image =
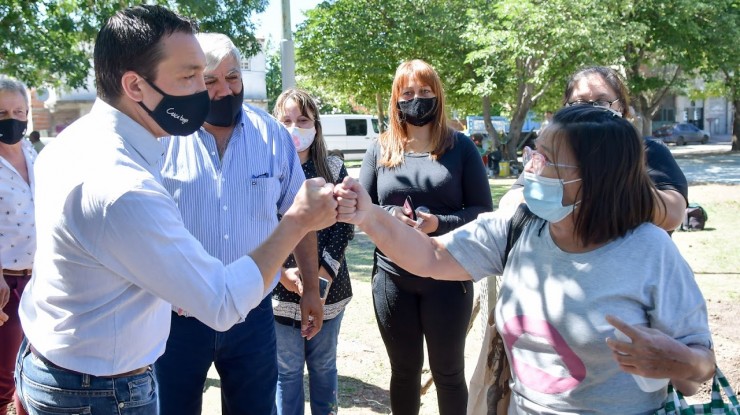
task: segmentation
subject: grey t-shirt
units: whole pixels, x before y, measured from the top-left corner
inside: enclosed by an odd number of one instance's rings
[[[529,224],[510,252],[496,309],[496,325],[504,340],[512,371],[512,408],[516,413],[531,414],[648,414],[661,406],[666,396],[666,390],[648,394],[640,390],[631,375],[619,369],[604,340],[614,336],[614,328],[605,321],[605,315],[612,314],[631,324],[648,325],[685,344],[712,346],[705,302],[690,268],[666,233],[652,224],[643,224],[625,236],[587,253],[570,254],[559,249],[552,239],[546,222],[537,218]],[[491,212],[440,238],[447,249],[475,280],[491,275],[501,274],[501,255],[505,248],[509,217]]]

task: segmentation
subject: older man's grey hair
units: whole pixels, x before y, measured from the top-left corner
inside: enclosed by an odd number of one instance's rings
[[[241,54],[229,37],[223,34],[217,33],[198,33],[196,37],[206,56],[206,71],[213,71],[222,61],[228,57],[233,57],[238,66],[241,64]]]
[[[27,90],[27,87],[22,82],[12,78],[0,74],[0,92],[16,92],[21,94],[24,98],[26,103],[26,107],[28,107],[29,101]]]

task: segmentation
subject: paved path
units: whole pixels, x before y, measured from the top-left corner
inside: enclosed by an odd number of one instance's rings
[[[731,143],[729,137],[721,137],[705,145],[699,144],[680,146],[668,145],[690,184],[712,183],[727,184],[740,184],[740,152],[730,153]]]
[[[740,153],[730,153],[731,144],[728,137],[722,137],[707,144],[698,144],[681,146],[669,145],[671,151],[687,178],[690,184],[710,183],[731,184],[740,184]],[[359,175],[360,167],[348,168],[349,176],[357,178]]]

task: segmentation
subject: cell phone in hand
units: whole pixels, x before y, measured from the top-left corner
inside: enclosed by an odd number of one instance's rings
[[[404,202],[403,209],[405,215],[409,216],[412,220],[416,221],[418,219],[417,218],[414,206],[410,196],[407,196]]]
[[[319,277],[319,288],[320,300],[325,301],[328,295],[329,289],[331,285],[331,281],[328,280],[322,277]]]

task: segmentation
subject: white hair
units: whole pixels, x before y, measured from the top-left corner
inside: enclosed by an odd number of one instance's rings
[[[237,64],[241,65],[241,54],[229,37],[223,34],[217,33],[197,33],[196,37],[206,57],[206,71],[213,71],[225,59],[230,56],[234,58]]]
[[[27,87],[22,82],[12,78],[0,74],[0,92],[16,92],[22,95],[26,103],[27,109],[29,105],[29,100],[27,91]]]

